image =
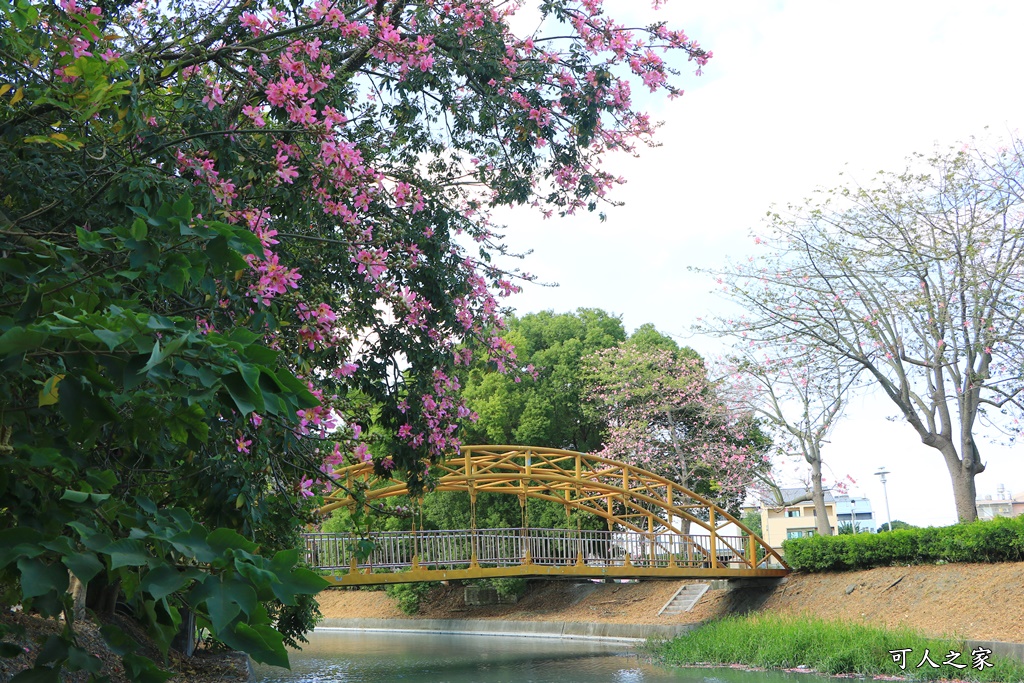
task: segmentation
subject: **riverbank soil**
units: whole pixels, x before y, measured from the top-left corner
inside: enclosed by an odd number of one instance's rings
[[[905,626],[933,636],[949,635],[969,639],[1024,643],[1024,563],[997,563],[875,568],[871,570],[821,574],[794,573],[780,582],[732,582],[728,588],[708,591],[690,613],[658,616],[660,610],[685,581],[648,581],[628,584],[557,581],[530,581],[526,594],[514,605],[465,606],[462,586],[439,586],[427,594],[415,616],[404,615],[383,591],[329,589],[318,596],[321,611],[327,618],[451,619],[486,619],[647,624],[672,624],[695,623],[726,615],[760,610],[783,614],[805,614],[888,627]]]
[[[118,617],[115,624],[126,631],[140,646],[140,652],[176,674],[168,683],[244,683],[249,680],[247,658],[236,652],[198,650],[191,659],[171,650],[167,663],[163,663],[159,651],[139,627],[135,626],[130,620]],[[23,651],[18,657],[10,658],[0,657],[0,681],[9,681],[13,675],[31,666],[48,637],[59,633],[64,623],[3,608],[0,612],[0,625],[16,629],[22,635],[8,634],[2,639],[19,647]],[[119,656],[110,651],[100,634],[98,625],[91,622],[76,622],[78,645],[99,658],[103,664],[101,675],[109,676],[111,683],[130,683],[130,679],[124,670]],[[60,679],[68,682],[85,681],[89,677],[84,671]]]

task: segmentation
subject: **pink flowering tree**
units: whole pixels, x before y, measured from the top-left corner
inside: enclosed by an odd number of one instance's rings
[[[815,367],[839,367],[857,371],[936,454],[950,476],[958,519],[969,522],[977,518],[975,477],[985,470],[978,430],[983,426],[1012,440],[1019,432],[1023,385],[1020,369],[1024,354],[1021,274],[1024,267],[1024,146],[1016,142],[992,152],[973,145],[910,159],[904,173],[881,173],[869,188],[852,185],[830,190],[801,206],[769,215],[767,235],[759,238],[763,254],[713,273],[727,295],[747,309],[743,318],[713,322],[711,329],[739,334],[758,347],[804,346]],[[815,371],[815,381],[830,382],[828,371]]]
[[[817,534],[833,535],[826,511],[824,494],[827,489],[843,492],[849,479],[843,478],[828,486],[823,470],[822,448],[844,411],[851,388],[857,380],[858,368],[833,364],[830,359],[807,353],[807,347],[790,345],[768,349],[756,349],[740,346],[737,354],[728,358],[721,369],[725,374],[729,389],[723,393],[730,403],[757,416],[759,423],[772,437],[773,445],[771,456],[775,467],[758,478],[757,489],[764,505],[781,508],[811,499],[815,507]],[[803,460],[809,468],[809,478],[802,493],[786,496],[779,483],[786,475],[779,470],[780,464],[795,458]]]
[[[651,471],[734,509],[741,503],[746,489],[767,466],[765,437],[744,413],[729,411],[709,379],[702,359],[693,350],[668,347],[644,344],[635,338],[614,347],[598,351],[584,359],[587,398],[592,407],[609,425],[603,448],[598,454]]]
[[[620,180],[602,169],[607,154],[649,142],[654,126],[631,101],[631,87],[677,96],[678,70],[689,60],[697,70],[711,56],[683,33],[656,22],[643,27],[621,25],[594,0],[545,2],[533,15],[513,3],[365,0],[183,2],[14,1],[0,7],[0,214],[0,578],[26,608],[73,621],[87,595],[94,610],[126,599],[165,649],[188,609],[220,640],[263,661],[286,662],[283,638],[297,639],[310,622],[318,579],[297,566],[296,535],[340,465],[369,460],[380,475],[401,469],[412,486],[429,486],[432,464],[457,451],[460,423],[472,416],[461,400],[457,370],[482,359],[501,369],[517,369],[514,350],[500,335],[502,302],[527,275],[501,268],[503,249],[490,213],[495,207],[526,204],[547,215],[597,209]],[[98,664],[74,649],[73,628],[51,664],[92,671]],[[125,645],[125,663],[135,677],[157,676]],[[513,25],[538,27],[521,35]]]

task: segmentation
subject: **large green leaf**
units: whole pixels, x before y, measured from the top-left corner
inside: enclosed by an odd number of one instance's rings
[[[224,528],[219,528],[208,534],[207,541],[213,549],[222,553],[229,549],[240,549],[253,554],[258,549],[258,545],[242,536],[232,529]]]
[[[297,549],[289,549],[277,552],[270,564],[270,569],[277,575],[279,582],[272,584],[271,588],[278,599],[285,604],[295,605],[295,596],[301,594],[317,594],[329,585],[327,581],[313,572],[305,568],[296,566],[299,554]]]
[[[243,622],[235,624],[232,631],[221,636],[220,639],[229,646],[247,653],[257,662],[281,667],[289,667],[289,663],[287,651],[283,644],[283,636],[270,626],[262,625],[251,626]]]
[[[138,539],[120,539],[111,543],[103,549],[103,553],[110,555],[111,569],[127,566],[144,566],[154,559],[143,541]]]
[[[205,603],[211,624],[217,637],[226,632],[230,623],[243,612],[247,615],[252,613],[257,604],[257,595],[249,584],[236,575],[230,574],[222,574],[218,576],[208,576],[206,580],[195,588],[189,596],[189,602],[196,606]]]
[[[62,561],[67,568],[84,584],[86,584],[105,568],[95,554],[90,552],[81,552],[63,556]]]
[[[240,372],[223,376],[222,381],[234,403],[242,415],[247,415],[255,411],[264,412],[265,408],[262,396],[259,392],[253,390],[246,382]]]
[[[63,593],[67,590],[69,583],[69,576],[66,568],[59,564],[52,564],[44,562],[37,558],[20,558],[17,563],[21,576],[22,595],[25,599],[44,595],[51,592]]]
[[[0,570],[21,557],[36,557],[43,553],[44,549],[38,544],[42,539],[42,534],[34,529],[23,527],[12,528],[0,530]]]
[[[41,666],[18,673],[10,681],[10,683],[60,683],[60,669]]]
[[[169,595],[184,588],[189,582],[188,576],[172,566],[162,565],[151,570],[143,577],[140,587],[149,593],[156,600],[160,600]]]
[[[41,330],[28,330],[22,327],[13,327],[0,335],[0,356],[16,353],[20,353],[39,348],[49,335]]]

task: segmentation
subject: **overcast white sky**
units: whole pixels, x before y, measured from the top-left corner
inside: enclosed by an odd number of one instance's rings
[[[700,78],[685,73],[685,96],[672,102],[651,101],[652,118],[664,121],[659,148],[643,150],[639,159],[617,157],[610,168],[630,180],[615,196],[627,205],[611,209],[604,225],[594,215],[545,221],[526,209],[506,216],[510,246],[534,252],[522,266],[559,288],[530,287],[511,301],[520,314],[548,309],[561,312],[592,306],[621,315],[629,332],[647,321],[708,356],[722,349],[720,341],[691,336],[691,324],[723,307],[707,277],[687,272],[687,266],[712,266],[743,258],[754,247],[750,235],[771,205],[799,201],[819,186],[836,186],[841,170],[866,183],[877,169],[900,170],[905,156],[985,134],[985,126],[1005,136],[1024,121],[1024,57],[1018,36],[1024,23],[1024,2],[866,1],[848,2],[737,0],[729,2],[671,2],[655,13],[647,2],[617,2],[644,20],[667,19],[671,28],[681,28],[715,54]],[[855,401],[824,454],[836,475],[850,474],[873,504],[879,522],[886,521],[881,486],[873,472],[883,465],[889,470],[889,501],[893,518],[921,525],[956,522],[950,481],[939,454],[923,446],[907,424],[884,420],[892,412],[881,395]],[[1024,452],[982,444],[988,470],[977,478],[979,494],[994,493],[1001,482],[1014,492],[1024,491]]]

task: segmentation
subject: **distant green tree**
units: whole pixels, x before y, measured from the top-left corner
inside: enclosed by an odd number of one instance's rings
[[[762,523],[760,511],[754,510],[745,513],[741,519],[742,523],[755,534],[758,536],[762,536]]]
[[[892,520],[892,530],[911,529],[920,528],[918,527],[900,520]],[[889,531],[889,523],[884,523],[877,529],[878,533]]]
[[[478,421],[464,430],[464,443],[520,444],[553,447],[586,452],[600,449],[604,422],[597,416],[584,413],[581,396],[581,359],[592,352],[613,346],[627,338],[620,319],[601,310],[579,308],[576,312],[559,314],[548,310],[508,320],[506,339],[514,345],[520,366],[537,374],[534,380],[510,377],[479,363],[471,369],[462,394],[467,406],[479,416]]]
[[[476,512],[476,528],[518,528],[525,522],[530,528],[595,529],[607,528],[604,519],[590,513],[572,510],[567,514],[564,506],[550,501],[528,498],[525,513],[517,496],[498,493],[482,493],[477,495]],[[472,523],[470,499],[467,494],[460,492],[436,492],[425,496],[423,503],[423,515],[425,526],[438,529],[469,529]]]
[[[468,408],[478,415],[476,423],[466,426],[463,433],[463,443],[524,444],[587,452],[599,451],[605,424],[600,417],[585,412],[581,398],[581,359],[597,350],[613,347],[627,338],[620,318],[599,309],[581,308],[569,313],[540,312],[507,319],[508,329],[503,336],[514,345],[519,366],[535,378],[507,376],[482,363],[472,366],[461,394]],[[526,519],[532,528],[605,528],[605,521],[589,513],[571,512],[567,515],[564,506],[552,502],[533,499],[527,501]],[[455,529],[470,528],[470,507],[468,495],[458,493],[435,493],[425,497],[423,510],[426,520],[437,528]],[[482,494],[477,497],[476,524],[477,528],[517,528],[523,523],[524,513],[517,497],[504,494]]]

